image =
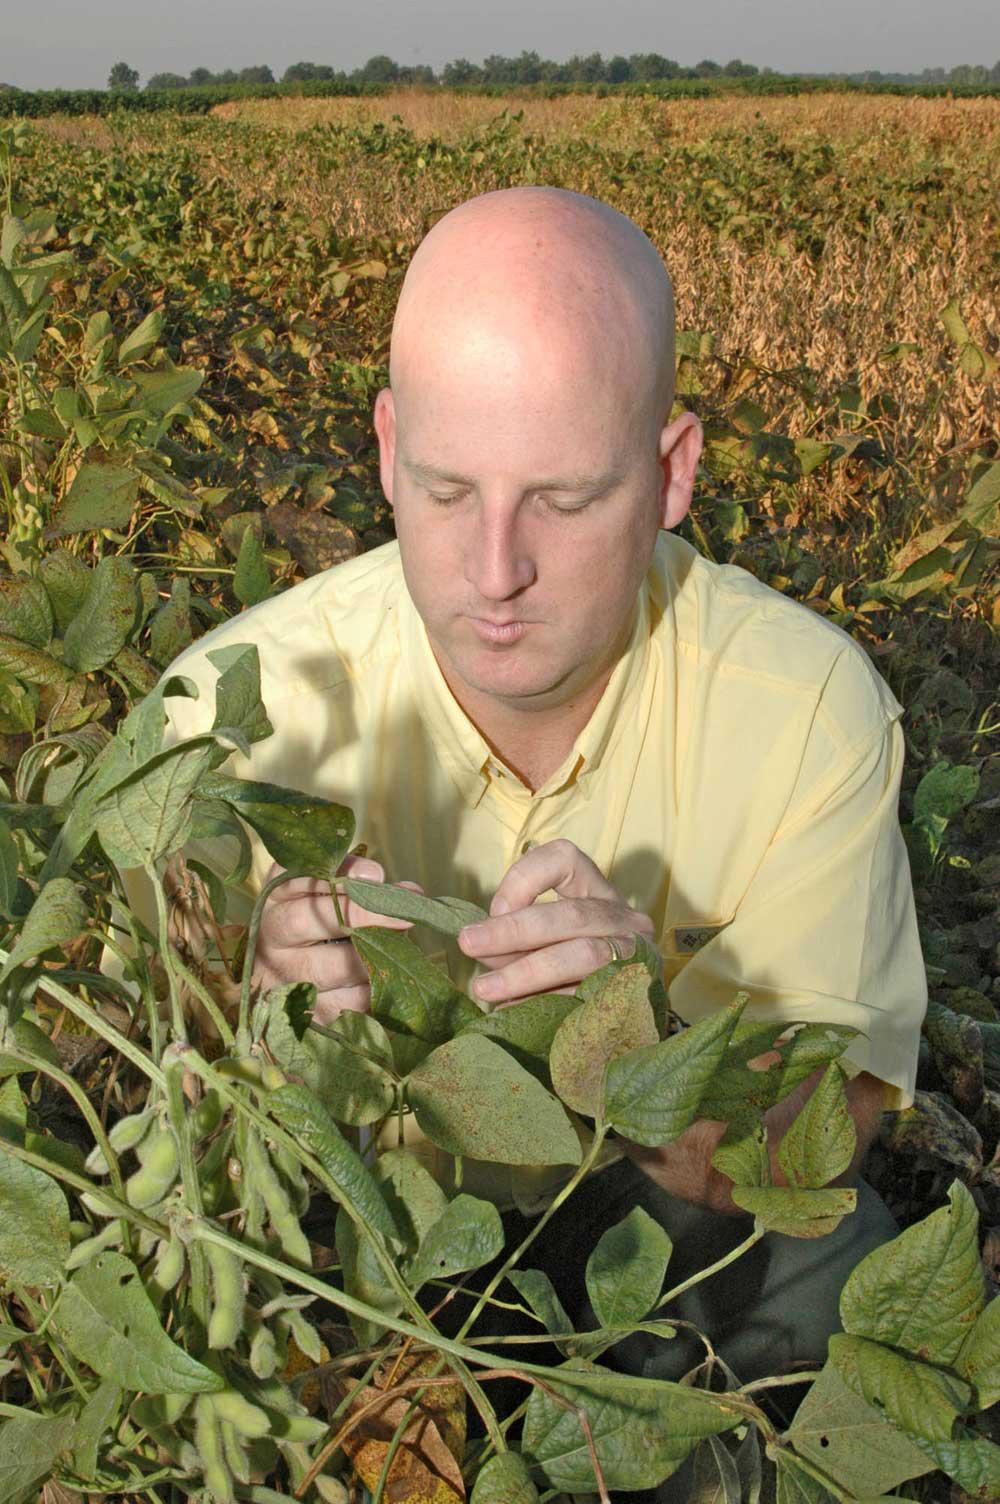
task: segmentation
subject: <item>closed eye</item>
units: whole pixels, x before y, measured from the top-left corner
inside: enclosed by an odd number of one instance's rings
[[[548,505],[551,510],[563,515],[568,515],[582,511],[589,505],[593,498],[589,496],[582,501],[571,505],[561,505],[549,500]],[[446,507],[462,500],[470,493],[466,491],[444,496],[429,491],[425,492],[428,499],[438,506]]]

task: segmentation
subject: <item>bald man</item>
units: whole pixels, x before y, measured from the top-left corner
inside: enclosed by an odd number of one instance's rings
[[[544,991],[566,990],[644,937],[661,951],[672,1007],[690,1023],[747,990],[757,1018],[846,1022],[860,1031],[847,1056],[859,1151],[845,1179],[853,1184],[882,1109],[912,1101],[918,1035],[926,994],[907,863],[896,811],[903,752],[899,704],[847,635],[735,568],[710,564],[673,533],[690,507],[703,434],[695,414],[675,410],[673,292],[659,253],[634,223],[607,205],[566,189],[516,188],[481,195],[444,215],[417,248],[403,284],[392,333],[389,383],[374,403],[383,489],[394,511],[397,541],[305,582],[210,633],[172,665],[204,686],[201,701],[171,701],[173,735],[193,734],[212,702],[208,649],[248,639],[261,645],[263,697],[276,730],[233,769],[350,804],[371,857],[350,857],[341,870],[475,900],[491,914],[438,956],[487,1009]],[[700,1285],[675,1313],[701,1325],[744,1380],[823,1358],[841,1283],[859,1256],[896,1232],[886,1209],[861,1181],[858,1213],[814,1243],[770,1234],[719,1290]],[[540,1248],[573,1316],[587,1320],[582,1264],[601,1231],[641,1203],[679,1242],[672,1271],[701,1266],[744,1239],[748,1224],[710,1160],[724,1127],[700,1122],[664,1151],[616,1141],[590,1180],[551,1224]],[[320,882],[290,881],[265,906],[255,981],[313,980],[319,1021],[370,1005],[367,976]],[[515,1231],[546,1204],[566,1173],[466,1164],[463,1188],[495,1198]],[[701,1357],[697,1340],[640,1339],[614,1353],[631,1370],[677,1377]],[[772,1156],[816,1078],[768,1115]],[[447,1184],[454,1166],[408,1123],[414,1148]],[[258,845],[246,901],[276,870]],[[347,903],[346,922],[395,924]]]

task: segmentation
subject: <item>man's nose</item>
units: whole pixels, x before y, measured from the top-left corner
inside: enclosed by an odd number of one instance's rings
[[[532,583],[537,575],[534,559],[515,508],[492,507],[481,502],[466,562],[466,575],[484,600],[502,601],[515,595]]]

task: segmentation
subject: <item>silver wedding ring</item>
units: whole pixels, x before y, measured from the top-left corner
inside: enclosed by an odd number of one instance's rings
[[[604,937],[610,948],[612,953],[611,958],[614,961],[620,961],[626,958],[621,943],[615,937]]]

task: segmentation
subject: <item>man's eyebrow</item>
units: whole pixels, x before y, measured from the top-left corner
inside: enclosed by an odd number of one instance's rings
[[[621,482],[624,477],[618,470],[596,475],[577,472],[563,477],[552,477],[538,480],[525,489],[535,491],[549,490],[572,491],[604,491]],[[418,461],[402,458],[402,464],[416,479],[431,483],[447,483],[473,487],[476,482],[471,478]]]

